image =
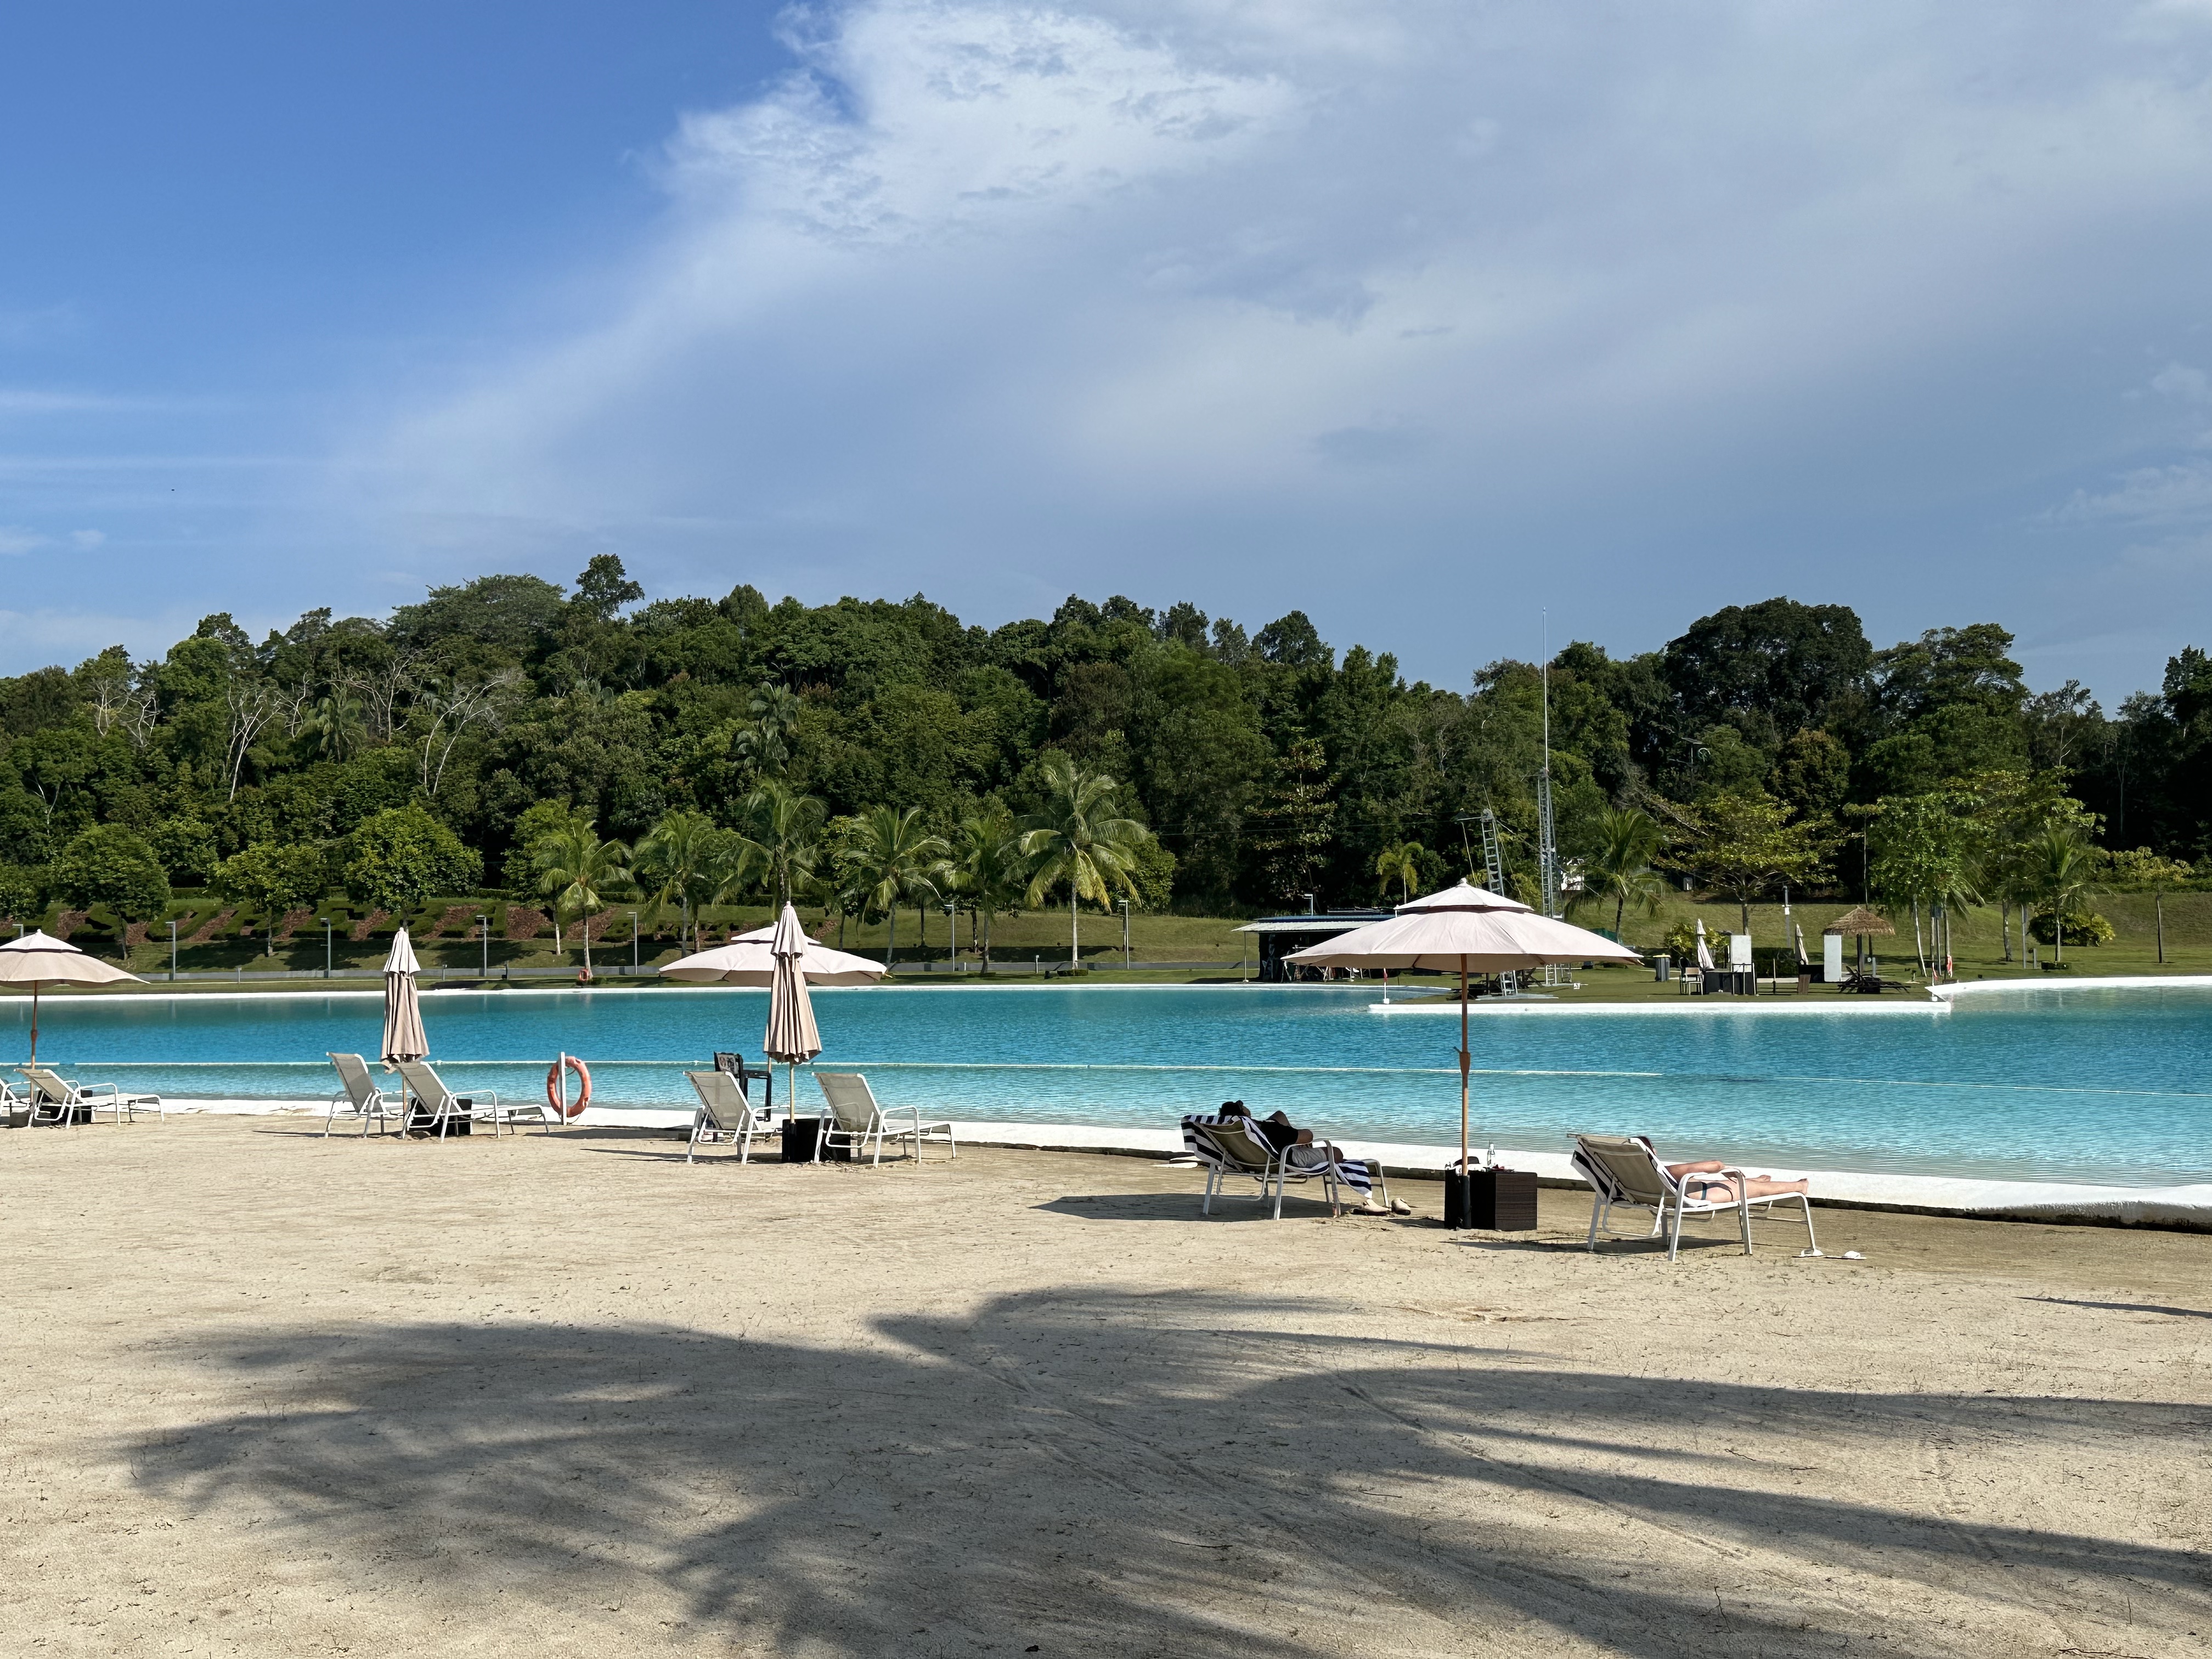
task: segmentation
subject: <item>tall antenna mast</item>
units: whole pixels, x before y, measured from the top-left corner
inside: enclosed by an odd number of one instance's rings
[[[1559,914],[1559,876],[1555,838],[1549,741],[1548,678],[1549,675],[1548,611],[1543,611],[1543,658],[1540,669],[1542,716],[1542,763],[1539,782],[1539,854],[1543,915],[1556,918]]]

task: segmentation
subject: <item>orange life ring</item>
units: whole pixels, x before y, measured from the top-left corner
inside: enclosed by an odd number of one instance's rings
[[[592,1079],[586,1063],[578,1056],[564,1054],[550,1067],[545,1079],[545,1093],[548,1105],[558,1113],[564,1110],[560,1096],[561,1075],[564,1066],[575,1074],[580,1085],[580,1097],[565,1107],[565,1115],[571,1119],[580,1115],[590,1103],[592,1093]]]

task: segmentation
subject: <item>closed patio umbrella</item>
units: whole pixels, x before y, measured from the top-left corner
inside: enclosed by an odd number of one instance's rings
[[[418,1060],[428,1057],[428,1043],[422,1019],[418,988],[415,977],[420,968],[405,926],[398,929],[385,966],[385,1020],[381,1059],[388,1065],[398,1060]]]
[[[795,1065],[816,1056],[823,1047],[812,1010],[805,966],[809,940],[802,929],[794,908],[787,902],[775,927],[770,946],[775,965],[769,1017],[763,1050],[770,1061],[783,1061],[787,1066],[787,1097],[792,1110],[796,1111]]]
[[[1639,953],[1602,936],[1555,919],[1542,917],[1516,900],[1464,883],[1400,908],[1394,919],[1363,927],[1289,956],[1286,960],[1323,966],[1429,969],[1458,974],[1462,1019],[1459,1063],[1462,1084],[1459,1169],[1463,1175],[1469,1168],[1468,1137],[1470,1053],[1468,1037],[1468,975],[1521,970],[1550,964],[1601,960],[1640,963]]]
[[[1702,971],[1711,971],[1715,969],[1716,964],[1710,950],[1702,917],[1696,920],[1696,952],[1698,966]]]
[[[95,985],[125,981],[143,983],[134,975],[89,955],[65,941],[35,931],[0,946],[0,984],[30,988],[33,1001],[31,1028],[30,1063],[35,1066],[38,1035],[38,1003],[42,988],[51,985]]]

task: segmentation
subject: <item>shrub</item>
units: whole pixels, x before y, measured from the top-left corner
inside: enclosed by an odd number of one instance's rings
[[[2100,914],[2070,911],[2064,915],[2064,945],[2101,945],[2111,943],[2116,935],[2112,925]],[[2037,912],[2030,924],[2031,936],[2039,943],[2046,945],[2057,944],[2057,930],[2051,912]]]

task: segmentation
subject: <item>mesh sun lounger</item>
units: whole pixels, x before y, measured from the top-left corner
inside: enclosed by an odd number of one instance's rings
[[[819,1162],[824,1147],[846,1146],[855,1150],[872,1149],[872,1162],[879,1165],[884,1139],[912,1140],[917,1163],[924,1139],[942,1139],[957,1157],[951,1121],[924,1122],[916,1106],[884,1109],[878,1103],[864,1076],[855,1073],[814,1073],[830,1109],[816,1146],[816,1161]]]
[[[103,1111],[112,1114],[118,1123],[131,1122],[140,1111],[152,1112],[165,1122],[167,1108],[159,1094],[123,1092],[116,1085],[78,1085],[69,1082],[46,1066],[16,1068],[29,1086],[33,1110],[33,1123],[74,1121],[79,1110],[89,1117]]]
[[[768,1132],[767,1126],[751,1106],[738,1075],[719,1068],[708,1072],[688,1071],[684,1073],[699,1098],[685,1162],[696,1162],[696,1150],[700,1144],[734,1140],[739,1145],[739,1163],[748,1163],[753,1137]]]
[[[377,1085],[362,1055],[356,1054],[328,1054],[337,1072],[342,1086],[331,1100],[323,1137],[327,1139],[337,1117],[343,1113],[360,1118],[364,1138],[374,1121],[380,1135],[386,1122],[398,1122],[404,1127],[407,1115],[404,1088],[398,1099],[387,1094]]]
[[[1370,1196],[1375,1174],[1364,1164],[1345,1158],[1334,1146],[1293,1146],[1279,1153],[1249,1118],[1198,1115],[1181,1120],[1186,1152],[1208,1170],[1207,1186],[1200,1213],[1209,1213],[1212,1196],[1224,1193],[1231,1179],[1240,1176],[1254,1179],[1261,1187],[1256,1197],[1264,1204],[1273,1190],[1273,1218],[1280,1218],[1283,1195],[1287,1183],[1322,1180],[1334,1214],[1340,1209],[1340,1187],[1350,1187],[1365,1200]]]
[[[1687,1188],[1692,1182],[1716,1182],[1733,1177],[1738,1194],[1747,1194],[1746,1172],[1731,1167],[1711,1176],[1679,1178],[1670,1174],[1647,1137],[1577,1133],[1572,1135],[1571,1166],[1594,1188],[1594,1204],[1588,1245],[1592,1251],[1613,1208],[1650,1209],[1655,1217],[1650,1237],[1667,1233],[1669,1261],[1676,1259],[1685,1216],[1708,1216],[1729,1212],[1737,1214],[1745,1255],[1753,1254],[1751,1221],[1753,1209],[1794,1201],[1801,1206],[1810,1249],[1818,1249],[1808,1197],[1801,1192],[1711,1200],[1691,1195]]]
[[[514,1104],[501,1104],[495,1091],[472,1089],[466,1105],[447,1087],[426,1061],[396,1061],[409,1093],[431,1115],[431,1125],[443,1139],[453,1121],[489,1121],[495,1133],[526,1121],[539,1121],[549,1134],[556,1125],[551,1106],[535,1101]]]

